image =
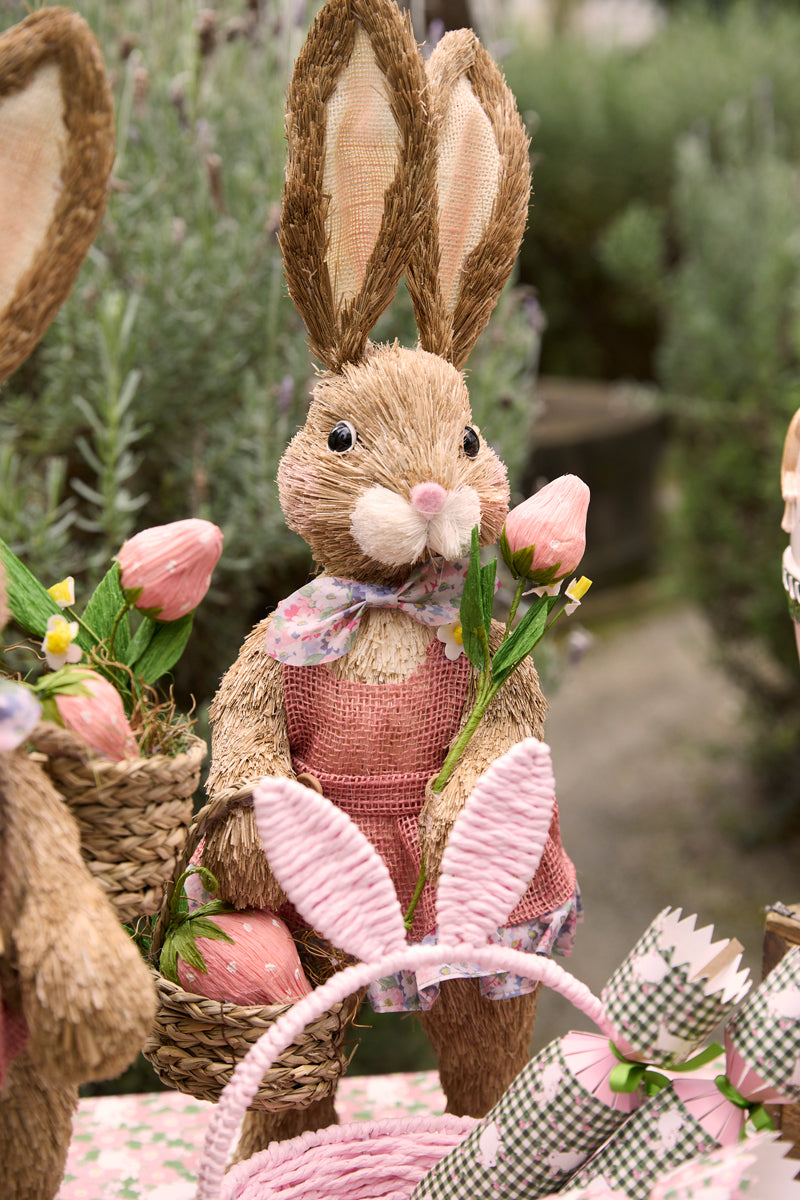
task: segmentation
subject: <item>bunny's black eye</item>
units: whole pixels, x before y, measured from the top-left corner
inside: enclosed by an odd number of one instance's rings
[[[477,432],[472,428],[468,426],[464,430],[463,440],[462,445],[464,452],[468,458],[474,458],[478,455],[480,447],[480,442]]]
[[[353,425],[347,421],[340,421],[334,427],[329,434],[327,443],[330,450],[336,453],[343,453],[351,449],[355,444],[357,440],[357,434]]]

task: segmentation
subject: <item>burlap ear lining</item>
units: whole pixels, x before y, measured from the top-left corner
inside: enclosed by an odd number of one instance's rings
[[[356,0],[343,2],[325,9],[297,61],[287,105],[287,133],[291,142],[281,226],[281,242],[289,291],[306,325],[311,348],[329,370],[338,371],[345,362],[361,360],[370,331],[393,297],[415,244],[422,237],[425,218],[419,195],[429,173],[431,133],[424,116],[425,81],[422,63],[406,18],[401,18],[394,5]],[[326,104],[334,91],[345,55],[353,44],[357,23],[368,33],[376,59],[388,82],[391,110],[398,127],[402,146],[400,171],[386,193],[385,216],[358,295],[336,314],[328,267],[322,187],[322,159]]]
[[[501,162],[499,189],[484,236],[463,262],[459,296],[452,314],[447,313],[438,283],[438,234],[433,230],[435,207],[429,209],[429,231],[409,270],[409,281],[422,347],[447,358],[459,369],[463,367],[476,340],[488,322],[498,298],[512,270],[525,227],[530,189],[530,169],[527,137],[509,90],[495,63],[469,30],[447,35],[447,51],[433,67],[439,69],[431,85],[435,91],[438,120],[459,75],[466,75],[491,123],[496,136]]]
[[[59,64],[66,124],[71,134],[62,174],[62,190],[40,252],[19,282],[15,296],[0,319],[0,382],[29,355],[67,296],[102,219],[107,199],[107,189],[114,153],[113,107],[100,52],[84,21],[76,14],[61,9],[40,11],[9,31],[2,44],[4,62],[0,96],[21,91],[42,63],[54,60]]]

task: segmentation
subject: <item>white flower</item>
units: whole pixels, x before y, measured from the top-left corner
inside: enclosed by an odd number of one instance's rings
[[[550,585],[542,585],[526,590],[522,596],[535,595],[539,597],[548,596],[555,596],[559,594],[562,580]]]
[[[48,619],[45,637],[42,646],[48,666],[53,670],[58,670],[67,663],[78,663],[82,657],[82,651],[75,641],[79,631],[78,621],[69,622],[62,615],[53,615]]]
[[[457,660],[464,651],[462,629],[460,622],[456,622],[439,626],[436,631],[437,639],[445,644],[445,656],[452,661]]]

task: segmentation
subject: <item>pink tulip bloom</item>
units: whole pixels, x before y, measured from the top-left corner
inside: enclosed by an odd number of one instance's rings
[[[178,957],[177,970],[179,982],[186,990],[220,1001],[246,1005],[293,1003],[312,990],[302,968],[295,944],[285,923],[268,910],[246,910],[233,913],[213,915],[210,919],[233,939],[233,944],[200,936],[196,937],[196,945],[206,964],[206,973]]]
[[[547,484],[531,497],[513,509],[506,519],[500,543],[504,559],[516,578],[525,577],[538,584],[552,584],[572,573],[583,558],[586,542],[585,531],[590,492],[588,486],[576,475],[564,475]]]
[[[162,621],[174,621],[194,610],[207,592],[213,571],[221,554],[223,537],[221,530],[210,522],[199,519],[187,519],[143,530],[124,543],[117,557],[121,572],[121,585],[124,591],[135,593],[135,606]]]
[[[95,753],[114,760],[138,757],[139,751],[135,737],[128,722],[120,695],[111,683],[101,676],[87,669],[82,675],[81,681],[89,691],[90,695],[75,695],[55,694],[54,698],[62,724],[83,740]]]

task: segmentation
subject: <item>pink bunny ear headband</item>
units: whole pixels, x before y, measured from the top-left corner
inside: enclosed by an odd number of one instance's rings
[[[317,793],[290,779],[264,779],[253,792],[256,822],[274,873],[305,920],[334,944],[360,961],[342,970],[280,1017],[237,1067],[211,1121],[198,1177],[197,1200],[258,1198],[374,1200],[376,1175],[382,1200],[435,1200],[493,1195],[484,1167],[495,1163],[493,1138],[510,1113],[513,1126],[537,1128],[536,1154],[524,1154],[528,1185],[508,1195],[545,1196],[574,1181],[582,1186],[574,1195],[584,1200],[600,1183],[592,1164],[624,1176],[631,1151],[624,1131],[670,1113],[688,1086],[688,1102],[703,1101],[702,1113],[688,1113],[693,1153],[731,1141],[739,1166],[754,1153],[752,1141],[736,1142],[752,1099],[794,1099],[800,1090],[800,952],[790,953],[725,1027],[741,1062],[728,1051],[724,1092],[716,1080],[669,1084],[662,1075],[650,1101],[636,1080],[653,1075],[646,1061],[680,1073],[708,1060],[708,1051],[687,1061],[708,1034],[740,1004],[750,985],[737,942],[712,941],[712,928],[695,929],[695,918],[667,908],[656,918],[602,991],[602,1000],[552,960],[487,942],[522,895],[541,858],[554,808],[554,782],[548,746],[528,738],[493,763],[477,783],[454,827],[442,860],[436,903],[438,944],[407,944],[403,915],[386,866],[350,818]],[[269,1066],[311,1020],[372,981],[395,972],[468,960],[492,972],[507,971],[544,983],[569,1000],[599,1027],[601,1034],[569,1034],[537,1054],[484,1122],[446,1116],[330,1128],[277,1144],[231,1171],[222,1190],[228,1152],[239,1124]],[[573,1091],[601,1114],[596,1122],[552,1118],[554,1104],[574,1100]],[[781,1188],[755,1193],[789,1199],[791,1169],[780,1165],[781,1150],[764,1150]],[[641,1196],[661,1196],[643,1168]],[[720,1114],[733,1130],[730,1140],[719,1131]],[[548,1129],[554,1130],[556,1152],[548,1154]],[[702,1170],[724,1170],[712,1155]],[[767,1042],[772,1048],[765,1066],[759,1056]],[[598,1197],[628,1195],[600,1188]],[[631,1085],[611,1079],[620,1069]],[[574,1169],[588,1160],[585,1180]],[[565,1154],[563,1127],[572,1126]],[[502,1162],[513,1171],[514,1150]],[[686,1155],[676,1154],[672,1166],[680,1167]],[[461,1157],[455,1168],[449,1151]]]
[[[322,796],[290,779],[264,779],[253,792],[256,822],[274,874],[303,918],[335,945],[361,961],[336,974],[280,1018],[238,1065],[211,1121],[198,1180],[197,1200],[216,1200],[220,1192],[228,1154],[235,1132],[269,1064],[290,1044],[307,1023],[328,1010],[335,1003],[377,979],[398,971],[469,960],[493,972],[510,971],[543,983],[571,1001],[610,1037],[612,1031],[602,1003],[588,988],[551,960],[486,942],[516,904],[536,870],[548,836],[556,793],[548,746],[532,738],[518,744],[491,765],[478,782],[454,827],[442,860],[437,896],[437,945],[408,944],[401,908],[386,866],[350,818]],[[457,1122],[461,1135],[471,1123]]]

